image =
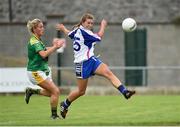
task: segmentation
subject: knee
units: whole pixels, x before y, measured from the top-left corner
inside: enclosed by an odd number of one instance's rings
[[[58,88],[57,87],[56,92],[59,96],[60,94],[60,89]]]
[[[59,96],[60,94],[60,90],[57,86],[56,89],[55,87],[53,91],[54,95]]]

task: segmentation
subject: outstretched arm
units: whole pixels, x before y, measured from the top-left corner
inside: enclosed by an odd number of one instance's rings
[[[71,31],[69,30],[62,24],[57,24],[56,27],[56,29],[63,32],[64,34],[68,36],[68,33]]]
[[[46,51],[43,50],[39,51],[39,55],[43,58],[45,58],[51,54],[57,49],[61,47],[62,47],[65,42],[65,39],[62,39],[54,38],[52,42],[53,44],[53,46],[49,47],[48,47]]]
[[[100,28],[98,33],[97,33],[101,38],[104,34],[104,32],[107,25],[107,22],[104,18],[101,22]]]

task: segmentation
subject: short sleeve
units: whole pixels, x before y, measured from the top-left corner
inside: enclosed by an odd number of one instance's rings
[[[44,50],[44,49],[41,43],[39,42],[38,42],[34,44],[35,51],[38,52],[42,50]]]
[[[82,34],[86,41],[93,43],[91,42],[100,42],[101,41],[101,37],[100,37],[96,34],[90,31],[87,31],[81,30]]]
[[[71,39],[74,39],[74,36],[77,31],[77,29],[74,30],[69,32],[68,35]]]

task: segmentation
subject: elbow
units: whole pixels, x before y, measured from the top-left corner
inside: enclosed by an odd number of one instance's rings
[[[47,57],[44,53],[43,55],[39,55],[44,59]]]
[[[46,52],[40,52],[39,55],[44,59],[48,56]]]
[[[48,56],[45,55],[40,56],[44,59]]]
[[[97,34],[101,39],[103,37],[103,33],[97,33]]]

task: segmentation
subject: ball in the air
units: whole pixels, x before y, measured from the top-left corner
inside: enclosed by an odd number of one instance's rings
[[[137,26],[137,25],[136,21],[132,18],[127,18],[125,19],[124,19],[122,23],[122,27],[125,32],[131,32],[135,30]]]

